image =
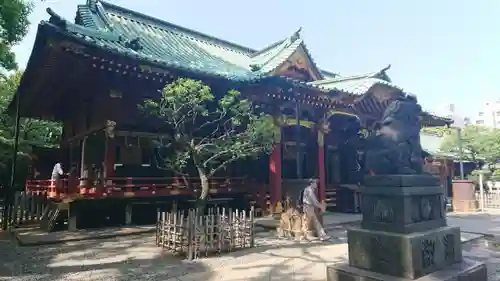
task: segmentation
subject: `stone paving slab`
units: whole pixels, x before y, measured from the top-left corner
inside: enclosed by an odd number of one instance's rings
[[[489,281],[496,281],[500,280],[500,245],[487,238],[482,239],[478,239],[470,242],[463,245],[463,255],[471,259],[478,261],[486,262]]]

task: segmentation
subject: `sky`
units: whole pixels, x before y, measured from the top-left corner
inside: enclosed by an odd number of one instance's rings
[[[429,0],[412,1],[390,0],[308,0],[261,0],[245,1],[213,0],[209,1],[195,0],[107,0],[112,3],[251,48],[259,49],[286,37],[302,26],[301,35],[314,60],[320,68],[347,76],[377,71],[391,64],[391,68],[388,72],[393,82],[408,92],[415,94],[425,110],[443,114],[446,105],[453,103],[461,114],[472,115],[484,102],[500,99],[500,75],[496,73],[500,60],[500,1],[492,0],[473,1]],[[50,6],[56,13],[73,22],[77,4],[83,4],[86,0],[36,0],[36,7],[30,18],[31,24],[28,36],[15,50],[19,65],[22,69],[27,63],[35,37],[37,25],[40,21],[49,19],[45,9]]]

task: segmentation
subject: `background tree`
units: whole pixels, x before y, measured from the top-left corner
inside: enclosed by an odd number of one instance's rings
[[[12,100],[20,81],[22,74],[21,70],[10,75],[0,76],[0,184],[6,187],[9,183],[10,173],[10,165],[13,151],[15,123],[15,116],[8,113],[6,109]],[[62,128],[60,124],[55,122],[44,121],[28,118],[21,118],[20,123],[19,154],[18,161],[18,176],[17,184],[21,185],[27,174],[27,157],[33,146],[42,147],[56,147],[59,142],[59,138],[62,132]]]
[[[422,134],[423,133],[440,136],[440,137],[448,135],[453,134],[453,129],[450,128],[446,126],[441,126],[443,127],[425,127],[421,129]]]
[[[32,10],[32,3],[22,0],[0,0],[0,69],[8,70],[8,71],[17,69],[17,65],[15,60],[15,56],[12,50],[13,46],[21,42],[28,31],[29,22],[28,17]]]
[[[489,167],[491,172],[494,172],[495,168],[500,161],[500,129],[490,128],[491,129],[486,129],[486,133],[481,135],[478,141],[480,145],[479,149],[480,153],[480,156],[485,162]]]
[[[480,159],[481,160],[489,164],[496,164],[500,159],[500,130],[478,126],[469,125],[464,127],[461,134],[461,139],[463,150],[463,159],[477,163]],[[455,131],[454,133],[446,136],[441,146],[441,152],[450,153],[458,155],[459,151],[459,147],[457,134]]]
[[[209,179],[218,171],[225,168],[233,162],[244,158],[257,157],[270,152],[274,139],[274,131],[272,119],[259,112],[259,108],[248,100],[241,97],[239,92],[231,90],[217,99],[208,86],[199,81],[181,78],[163,88],[161,100],[148,100],[140,107],[146,114],[158,117],[163,125],[157,129],[168,132],[168,137],[159,138],[157,145],[162,148],[161,158],[165,167],[177,174],[184,177],[188,176],[188,169],[190,165],[194,166],[201,183],[202,190],[199,199],[199,208],[204,208],[209,192]]]

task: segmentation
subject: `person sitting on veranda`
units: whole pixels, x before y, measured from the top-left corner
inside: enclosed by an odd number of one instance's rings
[[[331,237],[327,235],[316,214],[316,209],[318,209],[322,212],[324,212],[324,207],[320,203],[316,195],[318,187],[318,181],[315,179],[311,179],[307,187],[303,191],[303,196],[302,200],[303,206],[303,210],[306,216],[308,222],[312,222],[317,234],[322,241],[330,239]]]
[[[54,165],[53,170],[51,175],[51,179],[52,183],[56,188],[57,192],[62,192],[62,185],[61,178],[64,174],[62,167],[62,163],[58,162]]]
[[[62,164],[59,162],[58,162],[54,165],[53,170],[51,175],[51,179],[52,181],[56,181],[60,179],[64,174],[62,167]]]

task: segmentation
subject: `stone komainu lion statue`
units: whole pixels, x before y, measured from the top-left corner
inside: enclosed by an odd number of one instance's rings
[[[365,141],[366,156],[365,161],[365,171],[377,174],[423,174],[422,150],[420,142],[420,133],[421,125],[420,118],[422,110],[415,97],[407,96],[391,102],[388,106],[385,111],[377,129],[376,134],[368,137]]]

